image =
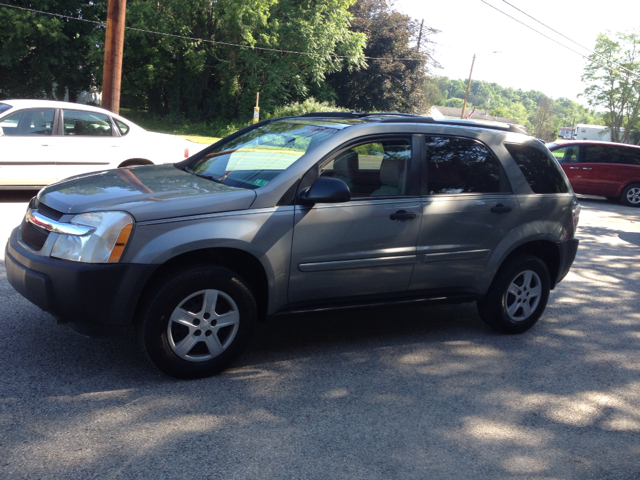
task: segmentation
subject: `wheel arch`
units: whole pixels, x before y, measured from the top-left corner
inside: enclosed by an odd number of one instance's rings
[[[258,309],[258,320],[265,320],[269,299],[269,288],[266,270],[260,261],[252,254],[240,249],[224,247],[216,247],[185,252],[171,258],[159,266],[147,281],[142,290],[138,303],[138,310],[142,307],[154,288],[166,278],[181,269],[206,264],[222,266],[236,272],[247,283],[255,298]],[[136,319],[140,317],[137,313]]]
[[[521,254],[531,254],[541,259],[545,264],[549,272],[549,278],[552,291],[557,284],[561,261],[560,254],[560,250],[557,244],[553,241],[540,239],[527,242],[518,246],[505,257],[501,263],[503,265],[512,258]]]
[[[118,168],[122,168],[132,166],[150,165],[154,165],[155,164],[151,161],[146,159],[140,158],[135,158],[131,159],[128,159],[122,162],[118,165]]]

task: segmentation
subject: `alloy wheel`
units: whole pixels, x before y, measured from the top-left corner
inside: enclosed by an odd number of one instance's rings
[[[213,289],[199,291],[188,296],[174,309],[167,326],[167,338],[172,351],[179,357],[190,362],[201,362],[209,360],[218,356],[231,344],[239,328],[240,318],[238,307],[232,298],[224,292]]]

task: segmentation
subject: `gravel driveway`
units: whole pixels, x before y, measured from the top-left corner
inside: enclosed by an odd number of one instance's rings
[[[553,291],[545,314],[533,329],[519,337],[496,334],[482,323],[473,304],[425,307],[399,307],[292,316],[260,326],[251,347],[234,368],[214,378],[179,382],[159,374],[136,348],[134,338],[86,339],[55,323],[51,317],[18,295],[7,283],[3,261],[0,265],[0,478],[131,479],[487,479],[640,479],[640,211],[602,200],[581,198],[580,252],[569,276]],[[22,217],[29,194],[0,192],[1,243]]]

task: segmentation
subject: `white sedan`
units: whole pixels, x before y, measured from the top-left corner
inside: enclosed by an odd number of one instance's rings
[[[71,176],[99,170],[130,166],[178,162],[205,147],[175,136],[149,132],[126,119],[101,108],[66,102],[43,100],[2,100],[0,104],[0,189],[36,189]]]

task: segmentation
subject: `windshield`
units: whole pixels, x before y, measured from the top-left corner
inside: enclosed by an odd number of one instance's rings
[[[339,131],[340,127],[327,126],[325,122],[289,120],[284,120],[267,124],[252,130],[217,147],[189,167],[189,171],[215,181],[236,187],[255,189],[265,185],[292,164],[312,147]]]

